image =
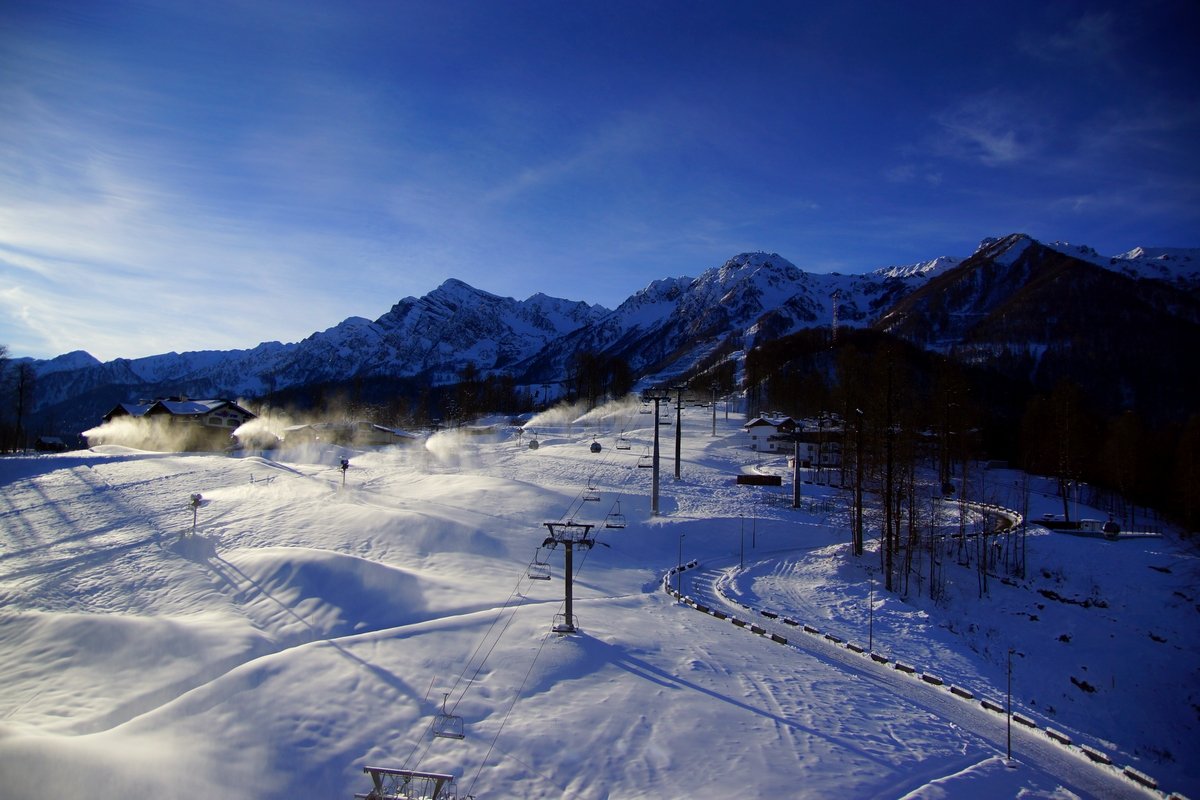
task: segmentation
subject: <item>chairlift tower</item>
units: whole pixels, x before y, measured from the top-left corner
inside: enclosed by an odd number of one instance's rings
[[[674,476],[677,481],[681,476],[681,421],[682,393],[687,387],[686,383],[671,387],[677,392],[675,434],[675,453]]]
[[[543,543],[543,547],[552,547],[560,543],[565,547],[564,564],[564,596],[565,602],[564,613],[559,620],[557,617],[553,629],[556,633],[568,634],[576,632],[573,610],[573,553],[576,546],[589,549],[595,544],[595,538],[589,534],[594,524],[568,522],[544,522],[550,534]]]
[[[653,444],[652,485],[652,502],[651,513],[656,516],[659,512],[659,466],[660,462],[659,413],[659,404],[663,401],[670,402],[670,394],[648,392],[642,395],[643,402],[654,402],[654,419],[655,417]]]
[[[356,793],[354,797],[363,800],[451,800],[458,797],[455,776],[451,774],[371,766],[365,766],[362,771],[370,775],[373,787],[369,793]]]

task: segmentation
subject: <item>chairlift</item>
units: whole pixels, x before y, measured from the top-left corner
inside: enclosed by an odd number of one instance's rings
[[[606,517],[604,527],[610,529],[622,529],[626,527],[626,520],[620,509],[620,505],[619,500],[614,503],[613,508]]]
[[[594,435],[593,440],[590,446],[590,453],[599,453],[603,450],[601,444],[597,440]]]
[[[446,704],[448,697],[448,693],[443,693],[442,712],[436,715],[433,726],[433,735],[440,738],[465,739],[463,720],[462,717],[449,713],[446,709]]]
[[[601,499],[599,490],[590,481],[582,496],[582,500],[586,502],[597,502]]]
[[[622,436],[618,438],[615,449],[620,450],[631,450],[631,445],[628,439]]]
[[[548,555],[543,555],[545,547],[538,547],[535,551],[533,560],[529,565],[527,571],[527,577],[533,580],[550,580],[552,576]]]
[[[640,414],[651,414],[652,412],[648,405],[644,405],[639,411]]]
[[[639,457],[638,468],[653,468],[654,464],[652,454],[648,451]]]

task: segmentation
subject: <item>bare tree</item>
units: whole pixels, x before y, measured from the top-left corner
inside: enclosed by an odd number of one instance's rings
[[[36,383],[36,373],[31,364],[23,362],[16,367],[13,385],[15,400],[14,405],[16,416],[16,431],[17,445],[22,449],[26,449],[28,444],[25,428],[25,419],[28,412],[32,408]]]

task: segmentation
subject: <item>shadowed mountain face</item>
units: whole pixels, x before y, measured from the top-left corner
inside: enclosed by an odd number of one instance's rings
[[[1198,384],[1194,371],[1182,368],[1200,345],[1200,301],[1186,283],[1139,276],[1134,270],[1112,270],[1017,234],[985,244],[959,266],[938,276],[897,303],[875,326],[927,349],[942,351],[956,360],[992,367],[1014,379],[1032,382],[1038,389],[1049,390],[1064,378],[1079,385],[1098,409],[1110,412],[1133,407],[1149,419],[1170,419],[1195,406]]]

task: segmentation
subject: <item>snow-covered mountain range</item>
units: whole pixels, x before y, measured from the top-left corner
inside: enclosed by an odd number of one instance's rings
[[[290,388],[383,376],[410,377],[432,385],[455,382],[469,363],[483,374],[506,373],[529,384],[561,381],[575,355],[584,351],[624,361],[635,376],[682,371],[721,345],[739,350],[810,327],[832,325],[835,302],[840,325],[863,327],[879,324],[925,345],[953,346],[970,337],[962,321],[986,318],[984,311],[1011,304],[1036,276],[1029,253],[1053,253],[1131,284],[1159,286],[1171,295],[1158,301],[1195,322],[1196,298],[1200,292],[1200,249],[1136,248],[1118,256],[1104,258],[1090,248],[1058,243],[1044,245],[1020,233],[984,241],[970,258],[941,257],[917,264],[885,267],[861,275],[807,273],[778,254],[744,253],[698,276],[655,280],[614,309],[537,294],[523,301],[493,295],[451,278],[422,298],[405,298],[377,320],[354,317],[296,343],[267,342],[246,350],[174,353],[102,363],[82,351],[32,363],[38,374],[37,408],[69,420],[80,407],[90,408],[93,422],[117,401],[164,395],[256,397]],[[940,318],[948,330],[926,331],[932,306],[947,309],[948,297],[960,311]]]

